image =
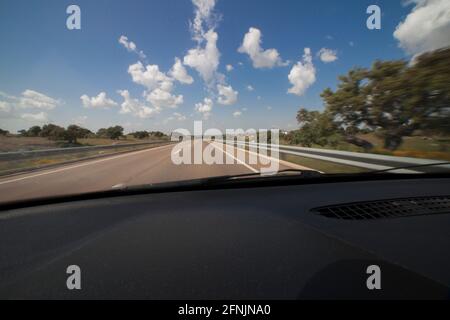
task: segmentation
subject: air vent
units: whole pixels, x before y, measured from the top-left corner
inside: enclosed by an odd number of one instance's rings
[[[434,197],[407,198],[355,203],[329,206],[313,209],[312,211],[322,216],[335,219],[354,220],[362,220],[379,219],[405,217],[421,215],[426,215],[450,213],[450,196],[438,196]]]

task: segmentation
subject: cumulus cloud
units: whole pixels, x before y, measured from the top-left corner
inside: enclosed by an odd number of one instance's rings
[[[50,111],[64,103],[60,100],[52,98],[46,95],[33,90],[28,89],[23,91],[20,96],[14,96],[0,91],[0,112],[5,113],[11,114],[15,114],[16,117],[21,117],[16,113],[21,109],[38,109]]]
[[[129,67],[128,71],[132,78],[133,82],[142,85],[149,90],[143,93],[149,103],[150,102],[155,109],[168,108],[174,108],[183,103],[183,95],[175,95],[172,93],[173,87],[173,82],[175,79],[183,83],[189,83],[191,79],[185,71],[179,60],[176,60],[173,68],[169,72],[173,77],[173,78],[160,71],[158,65],[147,65],[145,68],[143,64],[139,62]]]
[[[261,47],[262,41],[262,35],[260,30],[256,28],[251,27],[244,37],[243,42],[241,46],[237,51],[241,53],[248,54],[253,64],[254,68],[272,68],[275,66],[282,66],[287,64],[287,62],[283,62],[277,50],[275,49],[269,49],[265,50]]]
[[[207,120],[211,114],[211,113],[213,106],[213,101],[209,98],[205,98],[204,101],[195,105],[195,109],[197,112],[202,114],[204,119]]]
[[[149,118],[158,113],[160,111],[154,108],[151,108],[140,102],[139,100],[131,98],[130,94],[128,90],[119,90],[118,92],[124,100],[121,105],[120,114],[131,114],[137,117],[142,118]]]
[[[46,113],[44,112],[40,112],[35,114],[31,113],[25,113],[21,115],[21,118],[27,121],[36,122],[46,122],[48,121],[48,117]]]
[[[82,95],[80,98],[84,107],[87,108],[110,109],[109,108],[119,105],[116,102],[109,98],[107,98],[107,96],[105,92],[101,92],[96,96],[94,97],[90,97],[86,95]]]
[[[168,108],[177,108],[179,104],[183,104],[184,100],[182,95],[173,95],[169,90],[165,90],[162,88],[158,88],[145,95],[147,100],[157,109]]]
[[[225,105],[232,105],[236,103],[237,101],[238,96],[238,92],[233,90],[234,89],[230,86],[220,85],[221,84],[217,85],[218,95],[219,93],[218,101],[216,101],[220,104]]]
[[[304,51],[303,59],[293,66],[288,76],[289,81],[293,86],[287,92],[293,94],[300,96],[302,96],[311,85],[315,83],[316,79],[316,71],[314,66],[312,62],[312,57],[310,48],[305,48]]]
[[[327,63],[333,62],[337,60],[338,59],[337,55],[337,51],[335,50],[325,48],[321,48],[318,53],[318,55],[322,62]]]
[[[226,69],[229,73],[230,72],[235,68],[231,65],[229,64],[227,66],[226,64]]]
[[[12,109],[11,104],[5,101],[0,101],[0,112],[7,113],[9,113]]]
[[[252,85],[248,85],[247,88],[247,90],[251,92],[254,91],[254,87]]]
[[[172,68],[169,72],[168,74],[176,80],[184,84],[192,84],[194,81],[192,77],[188,74],[180,59],[179,58],[175,58],[175,62]]]
[[[407,54],[414,55],[437,49],[450,45],[450,1],[446,0],[409,0],[407,4],[415,4],[414,8],[407,16],[404,21],[400,22],[393,35],[399,41],[399,45]]]
[[[161,72],[158,65],[148,65],[145,67],[141,62],[137,62],[137,63],[129,66],[128,71],[132,78],[133,82],[145,86],[148,90],[152,90],[162,86],[166,87],[170,85],[171,87],[172,79],[168,77],[165,73]]]
[[[240,111],[236,111],[233,113],[233,117],[237,118],[241,116],[242,114],[242,112]]]
[[[218,34],[212,29],[203,35],[206,42],[205,46],[200,45],[195,48],[189,50],[183,61],[185,65],[186,65],[196,70],[202,78],[206,84],[211,85],[216,75],[217,69],[219,65],[220,53],[217,47]]]
[[[127,36],[122,35],[119,39],[119,43],[125,47],[129,52],[133,52],[137,54],[141,59],[145,59],[146,57],[146,56],[143,52],[138,50],[136,45],[134,42],[130,41],[129,40]]]
[[[33,90],[28,90],[24,91],[19,99],[19,106],[23,108],[35,108],[40,109],[51,110],[55,108],[62,103],[60,101],[52,98],[48,96]]]

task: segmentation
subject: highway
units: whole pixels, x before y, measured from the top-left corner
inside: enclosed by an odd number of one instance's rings
[[[108,157],[69,164],[11,176],[0,178],[0,202],[7,202],[26,199],[43,198],[50,196],[67,195],[107,190],[129,186],[151,184],[226,175],[244,174],[258,172],[262,168],[258,165],[250,165],[238,162],[234,155],[227,152],[215,144],[215,152],[221,153],[226,164],[226,158],[230,158],[235,164],[212,165],[202,164],[186,164],[176,165],[172,162],[171,154],[174,144],[165,146],[142,150]],[[297,165],[281,162],[279,166],[280,170],[292,168],[301,169],[309,169]],[[193,159],[194,144],[203,142],[195,141],[187,149],[191,151]],[[204,148],[208,145],[204,142],[199,148]]]

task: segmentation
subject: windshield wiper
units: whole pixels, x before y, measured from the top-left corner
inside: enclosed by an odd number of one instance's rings
[[[295,177],[309,178],[313,178],[322,176],[323,174],[317,171],[313,170],[289,169],[284,169],[286,170],[281,170],[273,173],[263,174],[261,172],[232,175],[228,175],[215,177],[205,178],[204,181],[209,182],[220,182],[228,180],[234,180],[244,178],[260,177],[263,178],[278,178],[282,176],[286,173],[297,173]]]
[[[387,169],[380,170],[376,170],[368,172],[370,174],[374,174],[390,172],[398,170],[407,169],[425,168],[430,167],[445,165],[450,165],[450,162],[436,162],[438,163],[433,163],[417,165],[411,165],[398,167],[394,167]],[[448,170],[450,171],[450,167]]]

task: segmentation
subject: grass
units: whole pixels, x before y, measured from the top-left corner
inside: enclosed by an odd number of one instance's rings
[[[118,140],[113,140],[105,138],[94,138],[78,139],[77,144],[69,144],[64,141],[55,141],[40,137],[30,137],[8,136],[0,136],[0,152],[28,151],[35,150],[40,150],[58,148],[62,148],[82,146],[94,146],[123,144],[127,144],[147,142],[155,141],[160,139],[151,138],[139,140],[131,136],[127,136]]]
[[[330,174],[337,173],[358,173],[367,172],[371,170],[362,168],[345,165],[335,163],[327,161],[319,160],[311,158],[304,157],[280,153],[280,159],[303,166],[320,171],[326,173]]]

